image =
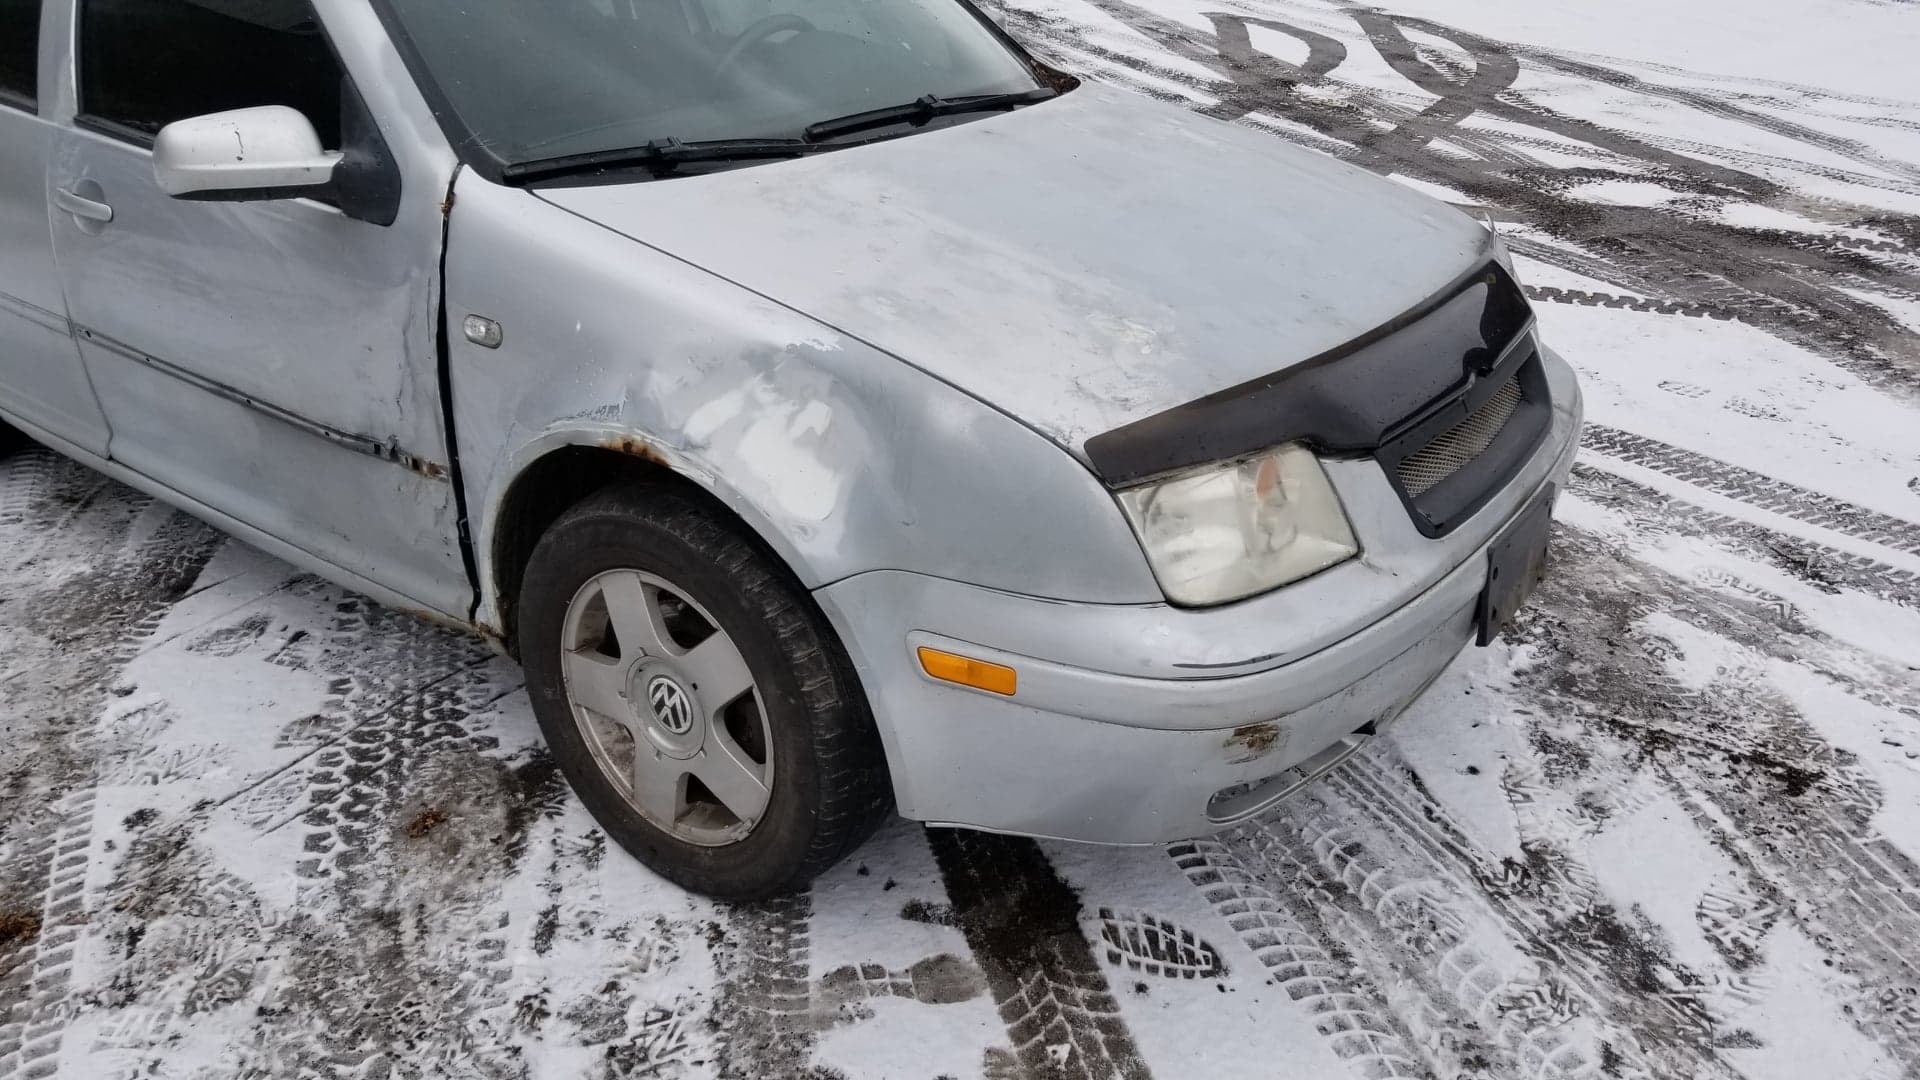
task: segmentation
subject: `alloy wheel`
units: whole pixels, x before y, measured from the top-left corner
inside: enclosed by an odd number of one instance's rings
[[[722,846],[743,840],[765,814],[773,782],[772,741],[759,689],[739,648],[713,617],[684,591],[660,576],[637,570],[612,570],[592,577],[576,593],[567,610],[561,641],[561,669],[573,717],[597,765],[621,796],[650,823],[678,839],[701,846]]]

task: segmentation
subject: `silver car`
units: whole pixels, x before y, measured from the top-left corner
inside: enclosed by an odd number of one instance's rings
[[[715,896],[754,897],[797,887],[855,847],[885,815],[1044,837],[1135,844],[1206,834],[1251,816],[1339,761],[1406,708],[1466,644],[1497,633],[1540,574],[1555,491],[1576,445],[1581,396],[1569,368],[1544,346],[1498,237],[1455,209],[1275,138],[1073,77],[1034,58],[962,0],[0,0],[0,414],[14,429],[348,587],[481,634],[519,657],[551,752],[609,834],[666,877]]]

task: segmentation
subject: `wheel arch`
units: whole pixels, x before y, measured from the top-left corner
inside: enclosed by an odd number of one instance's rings
[[[518,656],[516,605],[527,565],[542,535],[567,510],[607,485],[638,480],[694,496],[729,520],[809,591],[818,585],[792,545],[783,542],[770,520],[736,491],[682,455],[642,435],[626,432],[580,432],[550,435],[523,450],[501,489],[487,501],[478,545],[483,592],[476,620],[482,633],[497,640],[510,655]]]

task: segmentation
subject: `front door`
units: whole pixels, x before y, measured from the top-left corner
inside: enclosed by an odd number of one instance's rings
[[[0,410],[97,456],[106,453],[107,429],[69,330],[48,229],[47,161],[56,129],[41,113],[42,0],[0,0]],[[58,39],[50,32],[44,39],[50,44]]]
[[[384,38],[367,31],[368,6],[343,0],[297,0],[68,0],[75,3],[73,116],[58,135],[48,181],[62,202],[51,225],[61,279],[89,372],[112,429],[110,456],[119,463],[363,580],[444,615],[465,617],[472,594],[461,555],[438,382],[436,286],[448,169],[376,122],[349,70],[357,57],[375,71],[398,67]],[[241,202],[176,201],[157,187],[149,148],[162,125],[192,116],[261,105],[293,106],[309,118],[329,149],[341,149],[374,196]]]

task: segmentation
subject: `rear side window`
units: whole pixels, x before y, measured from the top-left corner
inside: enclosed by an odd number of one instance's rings
[[[0,101],[32,107],[37,95],[38,46],[41,0],[0,0]]]
[[[343,75],[308,0],[82,0],[80,11],[79,77],[81,117],[118,135],[148,142],[164,126],[180,119],[241,108],[278,104],[296,108],[310,119],[326,147],[339,148]]]

